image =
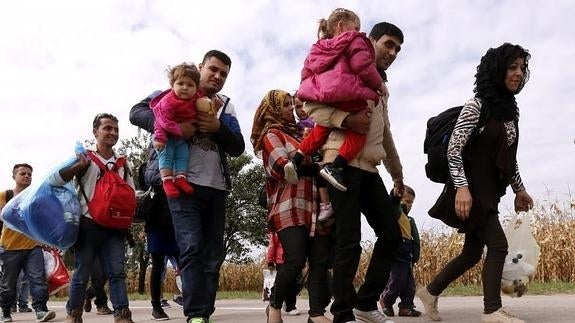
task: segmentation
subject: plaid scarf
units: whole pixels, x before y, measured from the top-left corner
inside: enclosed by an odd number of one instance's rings
[[[277,128],[289,135],[295,138],[299,138],[297,126],[295,122],[287,122],[281,118],[282,108],[287,100],[291,100],[291,96],[289,93],[282,90],[270,90],[264,97],[261,102],[255,113],[253,123],[250,139],[256,156],[259,156],[263,146],[263,139],[269,130],[273,128]]]

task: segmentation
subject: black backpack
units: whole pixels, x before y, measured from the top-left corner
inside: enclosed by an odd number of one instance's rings
[[[424,153],[427,154],[427,162],[425,166],[426,176],[432,181],[438,183],[447,183],[450,178],[449,168],[447,158],[447,150],[450,138],[457,120],[464,106],[457,106],[448,109],[435,116],[428,119],[427,124],[427,128],[424,143]],[[485,109],[481,109],[479,123],[475,130],[473,135],[476,135],[481,126],[486,124],[487,117],[483,111]]]

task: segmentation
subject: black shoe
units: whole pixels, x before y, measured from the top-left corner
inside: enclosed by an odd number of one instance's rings
[[[155,320],[160,321],[169,320],[169,317],[161,307],[154,307],[152,311],[152,319]]]
[[[164,308],[171,308],[171,306],[168,301],[167,299],[163,298],[160,301],[161,307]]]
[[[343,168],[337,168],[332,165],[334,164],[329,163],[324,166],[320,172],[320,175],[327,181],[337,189],[341,191],[347,191],[347,187],[344,185],[343,176]]]
[[[173,295],[173,302],[177,304],[178,306],[183,307],[183,298],[181,294],[179,295]]]
[[[422,313],[421,312],[416,310],[413,308],[400,308],[398,312],[398,316],[411,317],[417,317],[421,316]]]
[[[87,298],[86,297],[83,308],[85,312],[91,312],[92,308],[92,303],[91,299]]]

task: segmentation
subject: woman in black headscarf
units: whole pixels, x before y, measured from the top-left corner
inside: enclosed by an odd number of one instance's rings
[[[512,187],[515,196],[515,211],[526,211],[532,208],[534,202],[523,186],[516,160],[519,134],[518,128],[519,112],[515,98],[529,78],[528,62],[531,54],[520,46],[506,43],[496,48],[492,48],[482,57],[475,76],[475,96],[465,104],[457,121],[449,143],[447,155],[452,182],[449,182],[436,203],[429,211],[430,215],[438,218],[449,216],[459,218],[459,229],[465,233],[465,241],[461,254],[448,263],[444,268],[427,286],[419,289],[417,294],[424,304],[426,315],[434,321],[440,321],[437,305],[437,298],[448,285],[478,263],[486,245],[487,251],[482,273],[482,280],[484,299],[484,312],[481,322],[525,322],[514,317],[502,309],[500,292],[503,267],[508,249],[508,243],[498,218],[498,205],[508,185]]]

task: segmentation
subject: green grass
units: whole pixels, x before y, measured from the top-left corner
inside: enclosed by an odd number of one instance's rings
[[[534,282],[531,283],[527,292],[527,295],[541,295],[564,294],[575,294],[575,282],[554,282],[546,283]],[[482,289],[481,285],[454,285],[447,288],[441,296],[478,296],[482,295]]]
[[[535,282],[530,284],[527,295],[542,295],[565,294],[575,294],[575,282],[557,282],[545,283]],[[482,287],[479,285],[452,285],[445,290],[442,296],[478,296],[482,295]],[[218,291],[217,296],[217,300],[232,299],[261,299],[261,291]],[[128,298],[132,301],[141,300],[150,300],[149,294],[130,293]],[[67,297],[57,297],[51,296],[49,301],[67,301]],[[298,297],[303,298],[308,298],[307,290],[303,289]],[[167,292],[164,296],[171,301],[173,294]]]

